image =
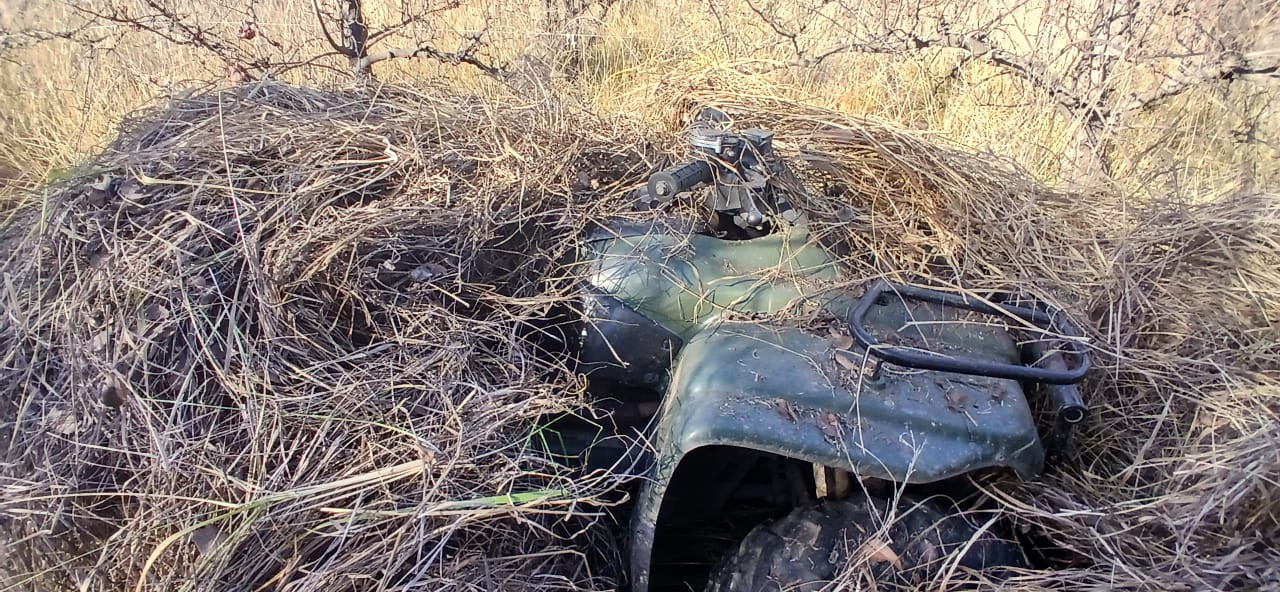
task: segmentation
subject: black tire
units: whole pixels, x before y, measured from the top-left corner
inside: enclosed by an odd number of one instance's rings
[[[962,514],[950,499],[936,495],[928,498],[904,496],[898,501],[894,523],[882,529],[890,502],[855,495],[851,500],[823,501],[797,509],[781,519],[755,527],[718,567],[708,582],[708,592],[743,592],[814,591],[827,589],[835,578],[854,589],[852,582],[874,580],[877,590],[914,590],[950,571],[948,581],[954,585],[973,579],[970,570],[984,570],[983,577],[994,580],[1006,576],[1002,567],[1027,567],[1027,562],[1020,546],[989,528],[977,533],[990,516]],[[879,543],[887,543],[890,551],[870,553]]]

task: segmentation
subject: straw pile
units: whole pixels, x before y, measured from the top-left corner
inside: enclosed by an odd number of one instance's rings
[[[574,278],[558,265],[588,223],[623,209],[625,191],[666,160],[658,145],[682,149],[672,138],[629,120],[601,119],[553,101],[500,108],[484,100],[395,90],[368,97],[265,84],[196,96],[134,120],[85,174],[48,191],[44,205],[8,228],[0,338],[0,394],[6,441],[0,508],[9,546],[1,560],[9,584],[40,589],[520,590],[607,589],[623,582],[614,509],[621,477],[606,473],[575,475],[550,460],[530,434],[539,417],[565,411],[592,412],[566,362],[536,353],[530,335],[552,307],[572,303]],[[701,81],[671,94],[672,112],[706,101],[777,130],[782,152],[811,193],[806,204],[823,243],[841,255],[855,282],[883,275],[948,285],[1025,290],[1068,309],[1092,334],[1100,369],[1082,389],[1094,411],[1072,460],[1034,483],[1001,480],[982,484],[1021,529],[1047,546],[1056,569],[1015,577],[1014,589],[1228,589],[1275,585],[1280,575],[1280,335],[1280,199],[1247,195],[1208,203],[1131,203],[1114,194],[1070,195],[1045,190],[1009,164],[863,121],[776,100],[712,91]]]

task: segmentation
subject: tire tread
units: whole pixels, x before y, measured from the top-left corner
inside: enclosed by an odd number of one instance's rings
[[[875,503],[861,496],[841,501],[823,500],[797,509],[780,519],[757,526],[721,562],[708,582],[708,592],[812,592],[825,589],[872,533],[880,530],[882,513],[888,502]],[[903,495],[898,504],[898,520],[888,528],[888,542],[902,561],[902,570],[895,570],[884,562],[867,567],[881,589],[892,589],[894,584],[909,587],[930,579],[941,570],[949,554],[963,548],[978,532],[978,526],[956,510],[952,502],[943,498],[924,499]],[[987,531],[979,536],[959,564],[973,569],[1026,566],[1025,560],[1017,544]]]

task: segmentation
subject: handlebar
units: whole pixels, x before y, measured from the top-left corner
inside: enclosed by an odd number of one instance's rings
[[[687,191],[702,183],[709,183],[713,181],[711,166],[707,162],[698,160],[671,167],[651,175],[648,181],[648,188],[650,195],[657,199],[668,200],[679,193]]]

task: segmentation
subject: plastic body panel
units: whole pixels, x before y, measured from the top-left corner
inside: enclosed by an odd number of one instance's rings
[[[593,240],[587,243],[585,257],[594,262],[589,279],[596,289],[615,297],[685,340],[691,338],[703,324],[719,318],[727,312],[741,314],[778,312],[825,282],[839,280],[836,266],[819,246],[810,242],[808,234],[799,229],[745,241],[729,241],[698,234],[641,233]]]
[[[681,459],[691,450],[710,445],[739,446],[847,470],[857,475],[906,482],[930,482],[988,467],[1007,467],[1027,478],[1042,470],[1045,455],[1021,386],[1012,380],[886,366],[873,374],[875,359],[850,343],[839,343],[822,328],[780,318],[823,318],[848,328],[858,296],[833,289],[841,279],[838,267],[802,228],[745,241],[726,241],[706,235],[634,229],[588,240],[583,252],[593,290],[612,296],[683,341],[669,374],[653,439],[655,463],[637,501],[630,545],[632,590],[647,591],[652,543],[665,491]],[[947,307],[889,297],[865,314],[865,325],[884,341],[902,344],[916,340],[935,351],[949,351],[1001,363],[1018,363],[1021,355],[1003,327],[979,322]],[[627,340],[640,335],[612,332],[610,348],[646,347]]]
[[[931,482],[989,467],[1008,467],[1024,478],[1040,473],[1045,456],[1022,390],[1016,381],[929,371],[888,375],[870,382],[835,358],[850,354],[834,350],[830,339],[796,327],[726,322],[702,332],[685,346],[677,360],[654,437],[655,467],[640,495],[632,527],[631,556],[633,591],[647,589],[650,553],[665,492],[682,458],[697,447],[724,444],[763,451],[850,471],[856,475],[912,483]],[[992,334],[992,341],[1001,337],[1011,353],[1016,353],[1007,335]],[[873,322],[891,321],[891,310]]]

